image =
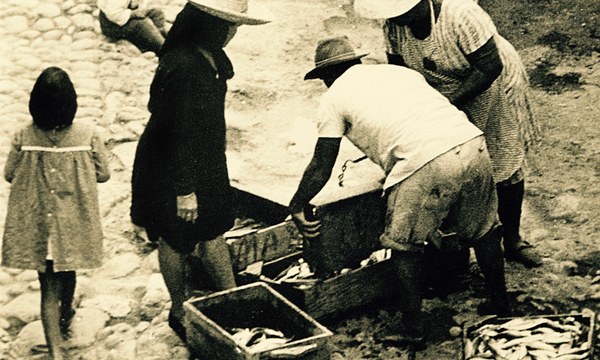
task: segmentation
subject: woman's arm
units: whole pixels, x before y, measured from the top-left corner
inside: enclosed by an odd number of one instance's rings
[[[492,37],[481,47],[472,53],[465,56],[474,70],[471,74],[456,91],[448,96],[449,101],[459,108],[489,88],[502,72],[503,66],[496,43]]]

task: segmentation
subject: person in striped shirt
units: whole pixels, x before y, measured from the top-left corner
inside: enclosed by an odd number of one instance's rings
[[[386,19],[383,29],[389,63],[408,67],[421,73],[430,85],[447,97],[453,104],[466,113],[471,121],[484,132],[493,166],[499,201],[499,216],[504,228],[505,257],[531,267],[541,266],[541,257],[533,246],[521,238],[519,231],[522,204],[524,195],[524,175],[523,166],[527,150],[539,140],[539,124],[533,116],[527,94],[529,84],[526,72],[518,53],[508,41],[499,35],[491,17],[473,0],[356,0],[354,4],[355,9],[362,17]]]

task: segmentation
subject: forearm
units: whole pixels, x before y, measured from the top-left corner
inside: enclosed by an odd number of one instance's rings
[[[476,68],[471,74],[461,85],[457,90],[448,96],[448,98],[452,104],[460,108],[461,107],[482,93],[489,88],[495,79],[491,79]]]
[[[300,212],[307,207],[308,203],[318,194],[328,181],[331,175],[340,146],[341,138],[319,138],[316,145],[314,154],[312,159],[305,171],[297,191],[291,200],[289,209],[292,214]]]
[[[314,158],[305,171],[297,191],[290,202],[290,212],[295,213],[301,212],[308,204],[320,191],[327,183],[331,175],[331,170],[328,171],[318,170],[314,160]]]
[[[473,71],[455,92],[448,97],[451,102],[458,107],[461,107],[488,89],[492,84],[500,75],[503,69],[503,64],[494,40],[492,36],[483,46],[472,53],[466,56],[473,69]]]

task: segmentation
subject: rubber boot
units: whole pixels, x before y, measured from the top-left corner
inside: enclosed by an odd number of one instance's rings
[[[415,345],[416,348],[420,348],[424,343],[424,329],[422,308],[421,282],[422,278],[421,274],[423,253],[411,252],[396,252],[393,257],[397,267],[398,283],[402,296],[399,298],[400,304],[399,308],[402,313],[402,321],[404,329],[403,334],[404,339],[407,343]]]
[[[480,270],[484,276],[489,290],[490,297],[491,312],[501,317],[507,317],[511,315],[504,273],[504,262],[501,244],[502,238],[502,227],[498,225],[492,228],[488,233],[478,240],[474,248]]]
[[[505,256],[508,260],[520,262],[528,267],[537,267],[542,265],[541,257],[532,245],[520,238],[520,225],[521,211],[524,195],[524,180],[518,183],[509,185],[497,184],[498,206],[498,214],[501,222],[504,228],[504,240]]]

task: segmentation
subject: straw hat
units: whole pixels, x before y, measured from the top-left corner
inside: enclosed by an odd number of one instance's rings
[[[315,68],[310,71],[305,75],[304,80],[320,78],[322,70],[327,67],[344,62],[362,58],[369,53],[356,53],[354,49],[351,45],[347,36],[341,36],[319,40],[316,50],[315,59]]]
[[[274,18],[273,14],[267,9],[249,0],[187,0],[193,5],[205,12],[222,19],[231,22],[241,25],[259,25],[271,22]]]
[[[355,0],[354,5],[354,9],[360,16],[372,19],[388,19],[396,17],[406,13],[418,4],[422,0]]]

